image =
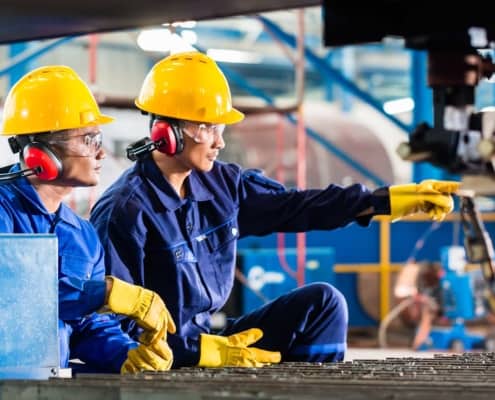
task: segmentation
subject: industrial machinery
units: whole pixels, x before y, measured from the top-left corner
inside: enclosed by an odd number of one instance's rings
[[[386,332],[392,320],[399,317],[403,324],[414,329],[415,333],[411,346],[414,350],[449,350],[460,351],[478,349],[493,349],[493,341],[490,323],[492,314],[489,303],[491,292],[488,288],[488,283],[478,265],[469,263],[463,246],[443,246],[440,251],[441,263],[410,261],[403,266],[394,287],[394,294],[398,303],[382,321],[379,330],[380,347],[387,347]],[[466,327],[473,324],[478,326],[478,334]]]
[[[412,2],[389,0],[361,3],[358,7],[343,0],[324,0],[324,40],[326,45],[341,45],[380,41],[386,37],[397,36],[402,37],[407,48],[428,51],[428,84],[433,90],[433,126],[425,122],[419,124],[411,134],[408,141],[399,145],[398,152],[403,159],[413,161],[427,161],[450,172],[465,174],[478,174],[495,177],[494,161],[495,149],[495,115],[493,111],[477,112],[474,107],[476,87],[481,79],[491,77],[495,71],[495,66],[488,52],[494,48],[495,34],[493,23],[482,2],[477,0],[470,2],[468,7],[462,4],[451,5],[447,16],[442,8],[434,9],[426,2]],[[493,247],[479,214],[476,209],[472,193],[461,197],[460,208],[466,253],[469,262],[479,264],[487,286],[483,296],[491,310],[495,311]],[[455,275],[446,274],[443,282],[451,282],[451,290],[461,284]],[[454,290],[455,297],[461,296],[466,292]],[[455,307],[454,314],[463,316],[463,312]]]
[[[477,112],[474,107],[476,87],[481,79],[492,77],[495,67],[489,54],[495,39],[495,33],[492,18],[486,12],[484,3],[480,0],[471,1],[468,6],[464,4],[449,5],[448,17],[442,8],[435,9],[426,1],[415,2],[388,0],[360,3],[358,7],[343,0],[324,0],[325,35],[325,44],[330,46],[379,41],[386,37],[398,36],[404,39],[406,48],[428,51],[428,85],[433,89],[433,103],[434,121],[433,126],[425,122],[419,124],[411,135],[409,141],[399,146],[398,153],[404,159],[414,161],[426,161],[454,173],[461,173],[495,175],[492,157],[495,153],[495,115],[493,111]]]
[[[433,292],[435,296],[431,298],[431,303],[437,305],[429,310],[425,308],[422,318],[428,320],[434,324],[420,323],[416,337],[421,334],[425,336],[421,341],[416,343],[416,348],[420,350],[433,349],[440,350],[451,349],[458,351],[477,349],[484,349],[486,345],[485,340],[485,335],[472,333],[466,328],[466,322],[479,321],[490,312],[486,302],[485,293],[487,284],[483,277],[479,268],[473,267],[468,264],[464,248],[460,246],[449,246],[441,249],[441,266],[437,290]],[[435,325],[435,316],[437,320],[443,320],[444,326]],[[427,335],[420,329],[428,329],[428,325],[430,329]]]
[[[0,257],[2,261],[0,272],[0,339],[0,379],[47,379],[51,377],[70,376],[70,369],[60,369],[58,303],[58,246],[56,236],[51,234],[0,234]]]

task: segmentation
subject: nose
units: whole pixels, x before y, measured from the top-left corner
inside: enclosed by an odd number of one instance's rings
[[[106,158],[106,153],[103,147],[104,146],[100,147],[96,153],[96,159],[99,160]]]
[[[226,145],[224,139],[223,134],[215,134],[214,137],[213,148],[221,150],[226,147],[224,146]]]

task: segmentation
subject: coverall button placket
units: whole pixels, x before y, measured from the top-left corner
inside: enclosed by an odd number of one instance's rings
[[[186,224],[186,231],[190,234],[192,232],[193,228],[193,226],[191,222],[189,221],[187,221]]]

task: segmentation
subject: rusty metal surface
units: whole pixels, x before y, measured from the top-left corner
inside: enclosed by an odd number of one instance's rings
[[[466,353],[462,355],[438,355],[433,358],[390,358],[383,360],[362,360],[332,364],[308,363],[286,363],[258,369],[240,368],[211,369],[187,368],[160,373],[145,373],[129,376],[98,374],[81,374],[72,379],[52,379],[48,381],[5,381],[0,383],[0,399],[13,398],[24,400],[59,399],[148,399],[213,399],[217,398],[238,399],[413,399],[457,400],[470,399],[492,399],[495,391],[495,353]]]

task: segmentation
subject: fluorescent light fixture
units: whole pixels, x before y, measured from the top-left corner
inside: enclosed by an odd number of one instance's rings
[[[186,51],[194,51],[195,49],[191,45],[178,35],[165,28],[158,29],[142,30],[137,38],[137,42],[140,48],[145,51],[158,52],[167,52],[174,53]]]
[[[223,49],[208,49],[206,54],[218,62],[241,63],[254,64],[258,64],[262,62],[263,58],[260,54],[252,52],[235,50]]]
[[[410,111],[414,110],[414,100],[409,97],[400,99],[388,101],[384,103],[383,108],[386,113],[392,115]]]
[[[197,22],[193,20],[189,20],[191,21],[179,21],[171,23],[163,23],[162,26],[166,26],[166,27],[170,26],[183,28],[186,29],[190,29],[194,28],[197,24]]]
[[[481,112],[495,112],[495,106],[485,106],[487,107],[483,107],[480,111]]]

